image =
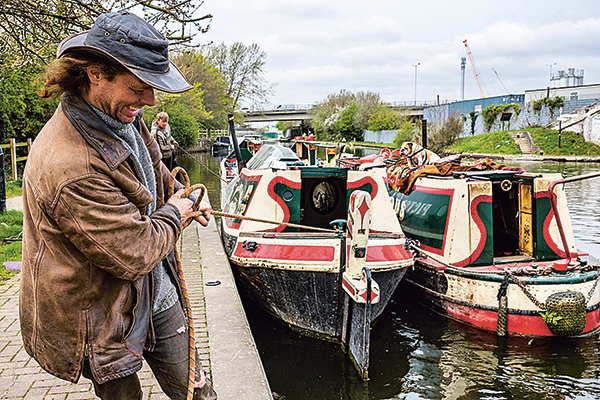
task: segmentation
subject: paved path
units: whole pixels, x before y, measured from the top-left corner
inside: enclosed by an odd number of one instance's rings
[[[269,400],[273,398],[236,288],[229,264],[220,241],[214,218],[208,227],[204,228],[194,222],[184,232],[179,244],[179,248],[193,310],[197,344],[205,370],[211,378],[220,399]],[[0,399],[64,400],[79,399],[95,399],[91,382],[82,377],[76,385],[59,379],[45,372],[24,350],[20,333],[18,309],[20,274],[0,286]],[[163,393],[148,366],[145,362],[140,375],[145,400],[168,399]],[[22,209],[21,199],[17,198],[7,199],[7,209]],[[214,282],[218,280],[220,284],[208,287],[205,282]]]

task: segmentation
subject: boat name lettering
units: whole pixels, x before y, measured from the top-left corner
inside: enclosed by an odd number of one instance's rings
[[[431,203],[407,200],[403,200],[401,207],[403,213],[406,213],[416,215],[420,215],[425,216],[430,208],[433,207]]]

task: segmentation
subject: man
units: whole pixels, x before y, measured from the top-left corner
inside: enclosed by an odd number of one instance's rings
[[[151,134],[159,145],[162,156],[162,160],[169,170],[173,170],[177,165],[173,151],[174,150],[174,146],[178,144],[172,136],[170,126],[168,123],[169,117],[166,112],[159,112],[156,117],[156,120],[152,122]]]
[[[90,30],[69,37],[59,44],[57,58],[48,70],[42,97],[62,94],[59,107],[38,135],[32,147],[23,178],[24,228],[20,304],[21,331],[26,350],[47,372],[76,383],[82,374],[93,382],[97,397],[104,399],[142,399],[142,392],[136,372],[142,367],[142,358],[147,360],[163,390],[172,399],[186,399],[189,368],[189,340],[173,249],[184,223],[191,218],[192,201],[182,197],[183,189],[167,198],[169,172],[161,161],[160,151],[141,118],[142,107],[155,105],[154,89],[176,93],[192,88],[168,57],[168,42],[155,28],[133,14],[122,12],[101,15]],[[205,379],[200,362],[197,363],[194,399],[216,398],[209,381]],[[206,226],[210,217],[210,206],[202,202],[198,222]]]

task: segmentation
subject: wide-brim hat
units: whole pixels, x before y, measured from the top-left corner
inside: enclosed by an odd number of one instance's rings
[[[181,72],[169,58],[168,51],[168,40],[150,24],[134,14],[126,11],[101,14],[90,30],[71,35],[60,43],[57,50],[57,58],[74,51],[86,51],[93,52],[117,62],[144,82],[158,90],[171,93],[180,93],[193,88]]]

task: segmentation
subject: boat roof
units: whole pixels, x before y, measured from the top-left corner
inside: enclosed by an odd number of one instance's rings
[[[504,179],[510,178],[520,173],[522,171],[504,170],[489,170],[487,171],[460,171],[452,172],[451,175],[453,178],[457,178],[461,179],[466,178],[477,178],[489,180]]]
[[[303,166],[304,164],[300,159],[295,152],[288,148],[278,144],[264,144],[261,148],[249,161],[246,167],[250,169],[254,169],[275,168],[284,169],[290,166]]]

